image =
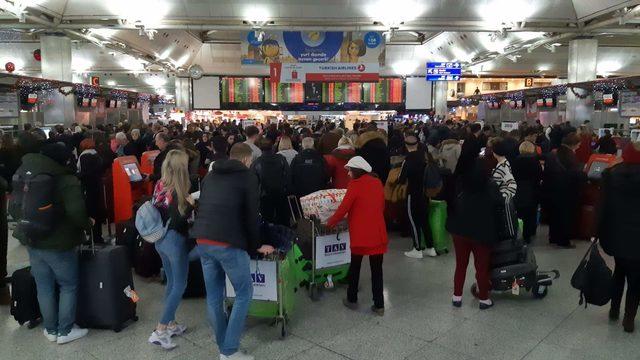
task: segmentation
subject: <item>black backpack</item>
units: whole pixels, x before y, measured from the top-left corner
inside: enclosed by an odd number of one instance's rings
[[[33,172],[27,169],[21,167],[14,175],[12,180],[13,188],[9,205],[9,211],[13,218],[17,220],[16,232],[23,235],[27,240],[31,244],[51,233],[55,228],[57,220],[56,209],[53,198],[54,198],[56,181],[52,174],[46,173]]]
[[[580,263],[573,275],[571,281],[571,285],[580,291],[580,306],[584,303],[585,307],[589,304],[600,306],[606,305],[611,299],[611,295],[613,282],[612,277],[612,272],[606,264],[598,249],[598,241],[594,241]]]
[[[279,155],[275,156],[264,157],[260,159],[256,169],[258,173],[259,177],[262,194],[286,194],[287,190],[286,167],[288,165],[285,158]]]

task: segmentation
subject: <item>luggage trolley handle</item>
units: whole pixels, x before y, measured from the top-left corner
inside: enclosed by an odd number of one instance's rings
[[[291,215],[295,223],[297,223],[299,219],[301,219],[303,216],[299,201],[295,195],[289,195],[287,198],[289,207],[290,209]]]
[[[95,244],[93,232],[92,230],[89,231],[90,237],[89,235],[90,241],[90,250],[93,256],[96,253]],[[80,245],[80,251],[84,250],[86,249],[86,245]]]

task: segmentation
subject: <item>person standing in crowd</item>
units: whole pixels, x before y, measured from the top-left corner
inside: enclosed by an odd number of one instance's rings
[[[194,201],[189,194],[190,182],[188,168],[188,155],[182,150],[170,150],[167,155],[162,166],[162,178],[155,185],[153,197],[153,205],[159,210],[163,222],[167,228],[166,234],[155,243],[155,248],[160,256],[167,279],[164,307],[160,321],[148,339],[149,343],[161,346],[163,349],[170,350],[177,346],[170,338],[182,335],[188,328],[184,325],[178,324],[175,320],[176,312],[186,288],[189,265],[189,248],[187,243],[188,231],[188,221],[193,210]]]
[[[363,157],[372,167],[372,172],[379,176],[380,180],[385,184],[391,167],[390,162],[390,154],[387,145],[387,139],[385,135],[378,131],[374,124],[373,126],[360,135],[358,137],[356,143],[356,154]]]
[[[116,152],[118,157],[127,156],[136,156],[136,149],[133,143],[128,140],[127,136],[124,132],[120,132],[116,134],[116,141],[118,145]]]
[[[231,148],[229,160],[216,161],[211,172],[203,180],[198,212],[190,236],[196,238],[204,275],[207,297],[207,308],[211,325],[215,332],[216,342],[221,355],[219,359],[253,360],[254,358],[239,351],[240,341],[252,296],[253,290],[250,272],[250,256],[258,252],[266,256],[274,251],[273,247],[266,245],[260,247],[258,223],[259,184],[256,175],[248,169],[252,166],[253,152],[247,144],[239,143]],[[225,277],[229,278],[236,295],[233,308],[228,317],[224,310],[225,286]]]
[[[210,161],[209,172],[213,167],[214,163],[219,160],[224,160],[228,159],[228,151],[229,145],[223,136],[217,135],[219,136],[214,136],[211,140],[212,147],[212,151],[210,155]]]
[[[293,149],[293,145],[290,137],[286,136],[282,136],[278,144],[278,150],[277,154],[284,156],[287,160],[289,166],[298,153],[297,151]]]
[[[134,149],[136,158],[140,161],[142,157],[142,155],[146,150],[146,146],[143,141],[141,137],[140,129],[135,128],[130,131],[131,137],[131,142],[133,149]]]
[[[465,139],[462,145],[460,155],[455,170],[455,176],[459,178],[463,176],[467,170],[473,167],[480,154],[481,148],[481,143],[479,137],[481,133],[481,126],[477,122],[470,125],[470,130],[472,134]]]
[[[93,139],[88,138],[81,141],[79,148],[81,152],[77,164],[78,175],[81,181],[85,198],[86,206],[89,216],[96,221],[92,228],[92,234],[95,243],[103,243],[102,232],[102,226],[107,215],[105,205],[103,182],[104,170],[103,161],[95,149],[95,143]]]
[[[582,186],[586,181],[586,175],[582,170],[576,158],[575,152],[580,145],[580,140],[576,133],[571,133],[562,140],[562,144],[557,150],[555,156],[550,156],[545,163],[543,175],[543,193],[544,207],[549,217],[549,242],[563,248],[576,248],[570,240]]]
[[[427,215],[429,206],[429,198],[425,196],[424,181],[424,171],[425,173],[427,155],[424,151],[419,149],[417,136],[412,133],[405,135],[405,144],[407,152],[398,181],[401,184],[407,183],[407,190],[406,211],[410,225],[413,242],[413,250],[404,253],[406,257],[422,259],[424,255],[431,257],[437,256],[433,243],[433,239],[430,226]],[[422,246],[421,233],[425,241],[425,246]]]
[[[200,156],[199,159],[199,168],[205,168],[207,159],[210,159],[211,154],[213,150],[209,134],[205,132],[204,134],[203,132],[195,145],[195,148],[198,152]]]
[[[617,145],[615,141],[612,136],[611,131],[607,129],[604,132],[604,136],[597,141],[596,146],[600,154],[608,154],[617,155]]]
[[[260,186],[260,207],[261,213],[265,221],[282,225],[288,226],[290,217],[287,201],[287,197],[291,191],[291,170],[284,156],[274,153],[273,148],[273,144],[269,139],[265,138],[260,141],[261,156],[252,163],[252,169],[258,177]]]
[[[576,157],[579,163],[583,166],[587,164],[593,152],[592,145],[593,137],[593,133],[587,125],[581,125],[579,129],[580,145],[576,152]]]
[[[167,134],[163,132],[158,132],[155,137],[155,144],[160,152],[154,160],[153,173],[150,177],[152,181],[156,182],[161,179],[162,173],[162,165],[169,151],[174,149],[176,147],[171,142],[171,138]]]
[[[347,188],[351,178],[348,174],[348,171],[345,166],[349,160],[355,156],[355,149],[351,141],[348,137],[343,136],[340,140],[336,149],[329,155],[325,155],[324,157],[326,165],[326,172],[331,180],[331,188],[338,189],[345,189]]]
[[[79,268],[77,248],[85,239],[84,231],[90,231],[95,221],[87,215],[80,182],[70,168],[71,152],[65,145],[58,143],[44,145],[39,153],[26,154],[23,158],[23,162],[17,172],[30,172],[34,174],[50,173],[55,179],[55,190],[52,195],[53,205],[59,212],[55,227],[48,235],[38,239],[30,239],[23,233],[15,230],[14,235],[28,250],[32,274],[37,286],[37,296],[43,320],[44,334],[48,341],[63,344],[79,339],[87,335],[88,330],[79,328],[75,324]],[[18,214],[11,214],[15,218],[19,218]]]
[[[2,177],[0,177],[0,306],[11,305],[11,297],[8,285],[6,281],[7,275],[8,236],[7,202],[7,193],[9,189],[7,181]]]
[[[257,145],[258,140],[260,136],[260,132],[258,128],[252,125],[253,126],[248,126],[245,130],[246,139],[245,143],[251,148],[253,156],[254,161],[259,158],[262,154],[261,149]]]
[[[460,194],[456,197],[452,212],[447,219],[446,228],[452,234],[456,258],[456,266],[454,278],[454,293],[452,299],[453,307],[462,307],[463,291],[470,254],[473,254],[476,273],[476,282],[478,289],[479,306],[482,311],[494,305],[489,296],[490,286],[490,266],[492,246],[498,241],[498,218],[496,209],[504,202],[496,184],[492,182],[484,164],[481,160],[477,160],[469,166],[460,180]]]
[[[327,155],[331,153],[338,145],[339,141],[342,136],[338,131],[336,127],[335,123],[329,123],[327,127],[328,131],[323,134],[320,138],[318,145],[318,150],[321,155]]]
[[[640,228],[637,221],[640,216],[640,208],[637,204],[640,200],[640,143],[635,142],[627,145],[622,154],[623,162],[605,170],[602,175],[600,214],[598,233],[601,245],[606,253],[615,258],[615,268],[613,276],[613,290],[609,316],[611,320],[618,320],[626,280],[627,290],[623,323],[624,330],[630,333],[635,331],[635,319],[640,301],[640,240]]]
[[[293,190],[295,195],[299,198],[326,188],[328,180],[324,158],[318,151],[314,149],[314,138],[308,137],[303,139],[302,144],[302,150],[293,160],[291,166]]]
[[[455,170],[461,154],[461,146],[458,140],[454,139],[448,139],[441,142],[440,159],[443,167],[449,170],[452,175]]]
[[[542,178],[542,168],[536,152],[535,145],[529,141],[525,141],[520,145],[519,150],[520,154],[513,163],[513,175],[516,181],[517,189],[514,200],[518,217],[523,220],[523,237],[525,242],[529,244],[536,233],[537,223],[537,216],[540,193],[540,189]]]
[[[511,201],[516,194],[517,190],[517,184],[514,178],[509,160],[506,157],[509,153],[511,145],[502,138],[494,138],[491,145],[493,155],[498,163],[492,171],[492,177],[498,186],[501,194],[502,194],[506,201]],[[512,220],[517,221],[517,218]]]
[[[13,175],[20,165],[20,155],[18,149],[15,145],[12,136],[9,134],[2,134],[2,130],[0,130],[0,175],[9,185],[9,191],[11,184]]]
[[[388,239],[384,217],[385,200],[382,182],[376,176],[371,174],[372,168],[362,157],[357,156],[350,159],[345,166],[352,180],[349,184],[344,199],[334,214],[328,219],[327,226],[331,229],[348,214],[351,255],[351,261],[348,274],[348,282],[347,297],[343,301],[344,305],[352,310],[357,310],[360,271],[363,257],[368,255],[370,263],[373,299],[372,311],[379,316],[384,315],[383,276],[383,257],[387,250]]]

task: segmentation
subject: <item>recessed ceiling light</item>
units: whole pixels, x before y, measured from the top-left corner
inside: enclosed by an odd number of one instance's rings
[[[559,43],[555,42],[557,43],[553,43],[552,46],[560,46],[563,44]]]

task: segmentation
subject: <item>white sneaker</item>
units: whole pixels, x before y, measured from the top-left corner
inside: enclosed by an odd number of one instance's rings
[[[227,356],[220,354],[220,360],[255,360],[254,356],[249,355],[239,351],[237,351],[237,352],[231,355]]]
[[[62,336],[57,336],[57,344],[60,345],[68,343],[74,341],[83,337],[87,335],[89,330],[80,328],[76,325],[74,325],[70,332],[66,335]]]
[[[183,334],[187,331],[187,326],[180,324],[174,323],[173,325],[175,326],[171,327],[167,327],[167,331],[170,337],[177,336],[179,336]]]
[[[438,255],[435,249],[436,248],[428,248],[422,251],[425,256],[432,257],[437,257]]]
[[[404,253],[404,255],[410,258],[422,259],[423,257],[423,252],[414,248],[410,251]]]
[[[57,335],[55,334],[50,334],[45,328],[44,330],[44,335],[48,341],[52,342],[56,342],[57,340]]]
[[[178,346],[173,342],[170,335],[168,331],[160,332],[156,330],[149,336],[148,342],[152,344],[161,346],[164,350],[171,350]]]

